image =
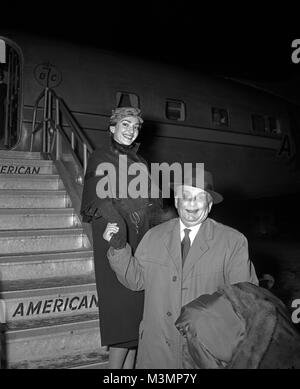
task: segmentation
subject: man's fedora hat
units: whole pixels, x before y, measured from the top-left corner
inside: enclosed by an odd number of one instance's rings
[[[214,190],[213,179],[212,173],[208,171],[204,170],[204,176],[203,174],[204,179],[202,183],[201,180],[198,175],[198,180],[196,179],[197,177],[197,172],[196,168],[192,168],[187,170],[184,175],[184,181],[182,182],[175,182],[171,184],[171,188],[175,191],[179,186],[183,186],[185,185],[194,187],[199,188],[210,194],[213,200],[213,204],[217,204],[223,201],[223,196]]]

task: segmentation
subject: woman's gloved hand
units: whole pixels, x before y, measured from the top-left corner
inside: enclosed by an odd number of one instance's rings
[[[118,249],[125,247],[126,243],[126,227],[125,222],[121,219],[116,223],[108,223],[105,230],[103,234],[103,239],[105,239],[113,248]]]

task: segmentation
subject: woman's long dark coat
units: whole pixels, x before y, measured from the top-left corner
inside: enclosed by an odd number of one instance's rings
[[[134,162],[146,163],[137,153],[138,144],[131,147],[122,146],[109,137],[107,144],[95,150],[89,159],[86,173],[82,199],[81,212],[84,221],[92,223],[94,252],[94,259],[100,321],[101,345],[113,345],[121,347],[133,347],[137,345],[139,323],[142,317],[143,310],[144,292],[133,292],[122,285],[117,279],[108,262],[107,256],[108,244],[102,236],[108,222],[116,222],[120,227],[120,231],[113,239],[122,247],[128,241],[134,252],[138,244],[148,229],[160,222],[160,218],[163,214],[160,199],[139,198],[135,199],[129,198],[109,198],[101,199],[97,196],[96,189],[99,179],[103,177],[99,164],[109,162],[115,166],[117,174],[117,184],[119,180],[119,155],[127,155],[128,168]],[[128,184],[133,177],[127,176]]]

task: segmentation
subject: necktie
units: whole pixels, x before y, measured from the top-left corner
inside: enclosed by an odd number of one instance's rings
[[[189,236],[189,234],[191,230],[187,228],[185,228],[184,231],[185,234],[181,244],[182,250],[182,264],[183,266],[186,257],[191,246],[191,242]]]

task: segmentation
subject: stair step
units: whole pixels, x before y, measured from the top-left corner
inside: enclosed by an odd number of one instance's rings
[[[57,209],[9,209],[0,209],[0,230],[10,230],[22,228],[23,229],[32,229],[55,228],[61,228],[76,227],[80,225],[80,222],[73,208]]]
[[[2,150],[0,154],[0,252],[1,298],[5,303],[6,314],[5,349],[7,368],[14,369],[32,368],[79,369],[108,368],[108,355],[107,348],[101,346],[98,303],[95,281],[93,251],[87,236],[81,226],[80,219],[72,207],[70,198],[56,169],[54,162],[46,154],[35,152],[23,152]]]
[[[101,361],[106,362],[108,358],[106,347],[101,347],[100,333],[98,320],[90,320],[92,321],[77,322],[68,324],[15,331],[7,331],[6,336],[8,368],[65,368],[83,364],[99,362]]]
[[[45,174],[32,175],[14,174],[0,174],[0,189],[59,189],[63,189],[63,184],[61,180],[59,175],[53,174],[49,175]]]
[[[80,358],[80,362],[78,365],[73,362],[73,365],[70,367],[67,366],[66,368],[73,369],[103,369],[107,370],[108,368],[109,363],[108,362],[108,354],[110,353],[107,353],[107,355],[104,360],[100,360],[100,358],[96,358],[93,360],[92,358],[88,359],[86,359]]]
[[[94,284],[95,281],[93,272],[86,274],[82,274],[64,277],[60,276],[56,277],[40,278],[29,280],[31,279],[22,279],[11,281],[1,281],[1,287],[2,293],[9,293],[11,297],[14,291],[18,296],[20,293],[20,291],[31,291],[44,290],[48,288],[65,287],[87,284]],[[31,292],[34,293],[39,293],[37,292]]]
[[[21,322],[26,323],[28,320],[33,322],[38,321],[44,322],[54,318],[62,318],[68,316],[83,315],[89,313],[98,313],[97,300],[97,295],[95,283],[84,283],[85,279],[83,282],[73,285],[65,285],[45,286],[39,289],[29,289],[6,291],[2,291],[2,298],[5,302],[6,308],[6,321],[9,325],[14,322]]]
[[[0,231],[0,253],[3,255],[11,253],[11,254],[24,253],[43,252],[63,251],[90,248],[90,243],[82,228],[71,228],[65,229],[36,230],[22,230]]]
[[[31,282],[36,279],[44,278],[63,277],[89,274],[94,272],[93,251],[91,250],[81,250],[79,251],[56,252],[39,254],[39,253],[0,256],[0,272],[2,282],[18,280],[30,280]]]
[[[51,174],[56,173],[56,169],[52,160],[24,159],[2,158],[0,153],[0,174],[19,174],[28,175],[47,174]]]
[[[29,329],[38,328],[47,326],[55,326],[77,322],[81,322],[95,320],[99,320],[99,311],[95,311],[91,312],[78,314],[66,315],[54,317],[44,318],[39,318],[22,320],[18,320],[12,321],[6,324],[6,329],[10,331],[22,330]]]
[[[42,153],[38,152],[19,151],[7,150],[0,150],[0,158],[6,158],[13,159],[17,158],[22,159],[44,159],[44,155]]]
[[[29,190],[13,189],[11,190],[0,190],[0,208],[62,208],[66,207],[70,205],[70,199],[65,190]]]
[[[70,369],[108,369],[108,357],[109,353],[105,350],[101,349],[97,352],[89,352],[77,354],[69,356],[64,356],[60,358],[53,358],[45,361],[45,360],[30,361],[30,362],[25,361],[17,363],[12,364],[9,369]]]

